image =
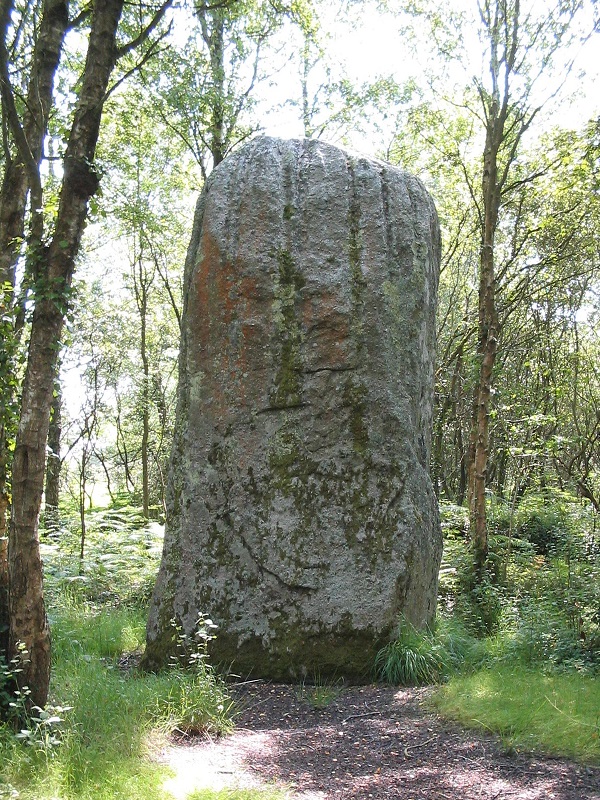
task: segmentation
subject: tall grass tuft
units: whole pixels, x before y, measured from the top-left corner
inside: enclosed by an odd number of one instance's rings
[[[378,677],[388,683],[409,686],[424,685],[438,682],[447,669],[446,651],[435,638],[430,630],[419,631],[408,621],[402,620],[399,625],[397,637],[377,653],[375,661],[375,669]]]
[[[399,623],[397,637],[378,652],[375,661],[375,671],[378,678],[390,684],[409,686],[433,684],[446,680],[449,676],[458,672],[469,672],[478,668],[487,662],[488,655],[486,643],[473,636],[459,620],[440,616],[434,627],[418,630],[403,618]]]

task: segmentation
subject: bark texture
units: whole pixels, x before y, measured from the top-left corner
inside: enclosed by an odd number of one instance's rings
[[[62,463],[60,453],[62,429],[62,391],[59,379],[55,383],[53,401],[51,411],[47,447],[47,457],[44,496],[44,520],[46,527],[50,530],[57,530],[59,523],[60,477]]]
[[[376,651],[387,641],[401,613],[419,627],[434,617],[441,541],[436,502],[428,470],[432,410],[435,312],[440,246],[438,222],[432,202],[420,182],[400,170],[317,142],[259,138],[223,162],[211,177],[199,203],[186,269],[177,432],[172,456],[165,547],[148,625],[147,668],[163,665],[174,645],[173,619],[191,634],[199,612],[208,614],[220,627],[211,648],[213,659],[241,673],[286,679],[319,673],[359,680],[368,676]]]

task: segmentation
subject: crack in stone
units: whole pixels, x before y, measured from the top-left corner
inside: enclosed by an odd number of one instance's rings
[[[340,366],[338,367],[328,367],[308,368],[304,368],[303,372],[306,374],[315,374],[323,372],[339,373],[358,370],[356,366]]]
[[[299,410],[310,406],[310,403],[305,402],[303,403],[287,405],[274,405],[259,409],[255,413],[256,415],[260,415],[287,410]]]
[[[317,587],[308,585],[301,584],[289,583],[282,578],[276,573],[264,565],[258,558],[243,535],[239,533],[239,537],[242,544],[256,564],[261,574],[265,573],[273,577],[281,587],[282,587],[295,592],[300,592],[304,594],[314,591]]]

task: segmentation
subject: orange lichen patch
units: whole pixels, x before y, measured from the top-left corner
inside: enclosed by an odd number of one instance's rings
[[[270,315],[272,292],[269,275],[243,274],[244,261],[224,257],[220,245],[210,233],[204,232],[200,246],[201,258],[193,276],[189,318],[191,340],[197,342],[198,350],[192,361],[206,374],[207,398],[215,414],[221,417],[227,416],[230,403],[244,404],[257,394],[262,394],[266,381],[265,372],[268,362],[265,351],[265,331],[269,328],[265,323],[265,315]]]
[[[317,296],[313,296],[302,303],[302,324],[305,332],[306,346],[306,356],[313,368],[328,368],[346,366],[350,355],[349,351],[351,344],[351,319],[349,311],[340,308],[340,302],[339,295],[329,292],[322,292]]]
[[[212,333],[213,327],[222,325],[224,321],[221,309],[223,294],[227,294],[231,287],[227,285],[222,267],[222,255],[219,245],[209,233],[204,232],[200,249],[201,258],[196,268],[192,285],[191,312],[191,322],[195,334],[194,339],[204,352],[214,340]]]
[[[216,416],[222,417],[227,415],[229,404],[227,397],[227,376],[231,373],[235,360],[234,345],[230,335],[232,323],[236,317],[236,283],[234,269],[230,263],[224,259],[219,244],[209,232],[204,232],[200,248],[201,258],[196,268],[191,287],[189,322],[192,341],[197,343],[196,355],[193,359],[197,369],[204,371],[208,392],[207,396]]]

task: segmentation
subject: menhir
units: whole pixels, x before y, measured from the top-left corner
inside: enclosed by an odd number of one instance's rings
[[[434,614],[441,543],[437,506],[428,470],[432,418],[436,301],[441,236],[433,203],[420,182],[396,167],[357,156],[318,141],[258,138],[223,162],[211,176],[200,199],[186,266],[176,434],[170,469],[166,541],[148,626],[146,667],[157,668],[175,648],[173,619],[184,632],[192,633],[199,612],[209,615],[219,627],[210,647],[212,660],[239,675],[286,679],[315,675],[367,680],[377,650],[391,638],[400,614],[418,627],[430,622]]]

